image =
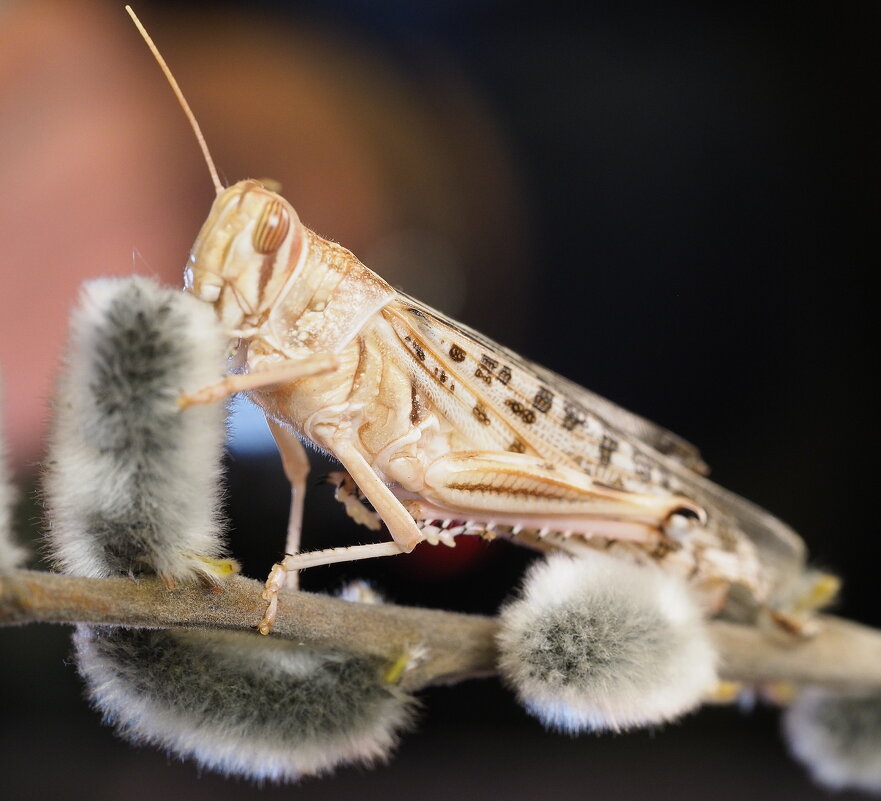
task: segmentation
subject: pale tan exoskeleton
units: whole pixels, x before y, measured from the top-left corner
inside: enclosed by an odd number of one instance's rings
[[[306,229],[286,199],[252,179],[223,189],[211,167],[218,195],[191,252],[185,275],[185,290],[214,306],[234,345],[242,369],[221,384],[182,399],[183,404],[214,401],[243,390],[265,411],[293,490],[286,558],[272,570],[264,594],[269,606],[259,629],[270,632],[281,586],[296,584],[296,570],[314,565],[410,552],[422,540],[452,545],[457,534],[503,535],[540,549],[604,548],[630,559],[655,561],[687,578],[704,593],[708,607],[717,611],[731,594],[730,608],[776,610],[781,620],[828,595],[834,583],[806,579],[804,546],[796,534],[773,516],[705,479],[706,467],[695,448],[669,432],[532,363],[394,289],[345,249]],[[372,527],[385,522],[392,541],[299,554],[300,517],[308,465],[301,437],[334,455],[346,471],[339,483],[351,515]],[[359,503],[361,496],[372,505],[375,515]]]

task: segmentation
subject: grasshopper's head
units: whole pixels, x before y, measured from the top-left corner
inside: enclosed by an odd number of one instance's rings
[[[191,250],[184,276],[185,290],[202,300],[214,304],[219,318],[228,331],[244,333],[263,323],[299,261],[304,242],[303,227],[295,211],[285,199],[253,180],[244,180],[220,192]]]

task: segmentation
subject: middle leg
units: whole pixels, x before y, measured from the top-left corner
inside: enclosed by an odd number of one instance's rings
[[[285,555],[293,555],[299,553],[300,547],[305,489],[310,466],[307,453],[298,436],[288,428],[267,417],[267,422],[278,448],[286,476],[291,486],[291,497],[285,549]],[[285,576],[285,588],[298,589],[298,571],[292,570]]]

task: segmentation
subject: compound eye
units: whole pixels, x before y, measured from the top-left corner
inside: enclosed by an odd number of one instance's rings
[[[268,254],[277,250],[284,240],[290,228],[290,215],[280,200],[272,199],[264,205],[259,218],[252,232],[252,243],[255,250],[261,254]]]

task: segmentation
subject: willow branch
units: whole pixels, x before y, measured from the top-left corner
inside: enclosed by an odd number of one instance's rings
[[[238,576],[226,580],[219,591],[196,586],[168,590],[160,580],[116,578],[96,579],[67,576],[48,572],[18,571],[0,577],[0,625],[40,622],[55,623],[83,623],[163,628],[202,627],[255,632],[267,605],[261,596],[264,583]],[[393,660],[412,647],[422,646],[429,656],[406,673],[405,683],[409,689],[495,672],[494,622],[491,618],[409,607],[355,603],[313,593],[284,591],[280,593],[278,616],[271,635],[322,648],[335,649]]]
[[[771,681],[789,681],[801,684],[816,684],[843,689],[854,688],[881,690],[881,631],[833,616],[818,616],[819,633],[811,637],[796,637],[781,630],[767,630],[720,621],[710,621],[711,635],[721,659],[720,672],[723,678],[751,683]]]
[[[427,658],[405,676],[408,690],[496,672],[495,621],[488,617],[393,605],[367,605],[310,593],[285,591],[280,594],[279,612],[273,635],[305,644],[390,659],[415,646],[423,646]],[[183,587],[169,591],[158,579],[89,579],[44,572],[18,571],[0,578],[0,625],[32,623],[84,623],[138,627],[202,627],[254,631],[264,612],[261,582],[239,577],[228,580],[219,592],[199,587]],[[881,632],[839,618],[820,617],[821,632],[812,638],[797,638],[785,633],[720,621],[709,621],[711,635],[720,655],[722,678],[750,683],[781,680],[839,687],[881,688]]]

